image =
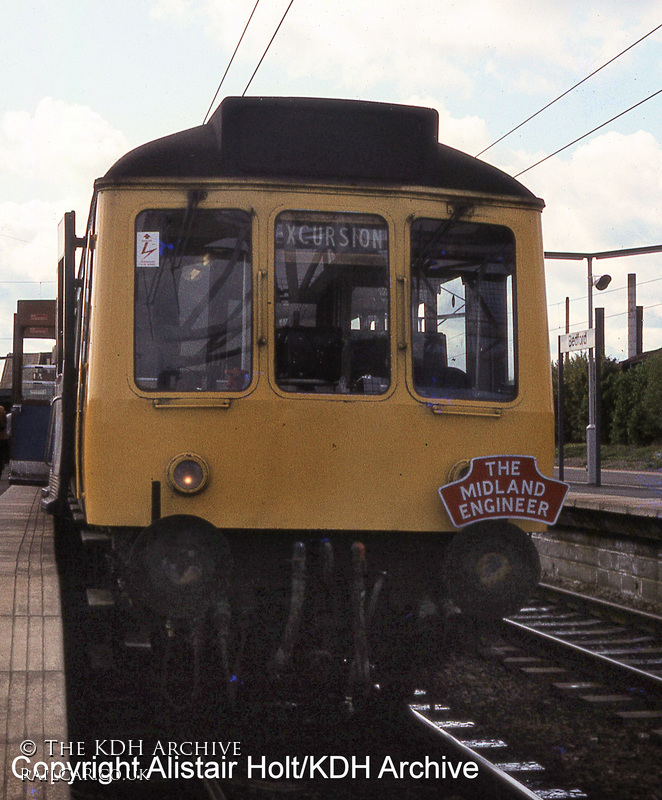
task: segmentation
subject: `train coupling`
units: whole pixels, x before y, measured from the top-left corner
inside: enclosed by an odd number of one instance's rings
[[[358,696],[366,696],[372,684],[372,666],[370,661],[368,627],[375,615],[387,573],[379,573],[369,593],[367,583],[366,549],[364,543],[356,542],[351,546],[351,573],[349,582],[336,574],[335,556],[332,544],[329,540],[323,540],[313,555],[313,548],[298,540],[293,546],[291,588],[288,613],[283,631],[270,664],[272,674],[279,676],[294,672],[304,661],[306,673],[313,685],[323,691],[327,689],[344,697],[346,704]]]

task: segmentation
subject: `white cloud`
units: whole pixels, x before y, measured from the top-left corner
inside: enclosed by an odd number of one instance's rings
[[[545,250],[590,253],[649,246],[662,244],[662,143],[650,132],[639,130],[627,135],[614,131],[603,133],[581,143],[575,149],[554,157],[521,176],[520,180],[547,202],[542,218]],[[607,292],[594,292],[594,305],[604,307],[606,315],[606,343],[608,352],[619,358],[627,357],[627,274],[635,273],[640,284],[637,303],[644,306],[644,348],[649,349],[662,346],[662,327],[659,316],[660,310],[653,307],[658,301],[662,284],[655,281],[662,273],[662,254],[598,260],[593,262],[593,274],[609,273],[614,277]],[[587,261],[548,260],[547,265],[547,290],[552,347],[555,353],[556,335],[565,329],[565,296],[571,299],[570,320],[573,328],[585,328],[588,323]],[[502,168],[514,175],[546,154],[520,151],[510,153]]]
[[[34,113],[23,110],[7,110],[0,121],[0,187],[5,198],[13,198],[0,204],[0,353],[11,349],[11,321],[18,299],[54,297],[57,254],[57,225],[64,213],[72,209],[77,212],[79,233],[84,226],[95,178],[102,174],[128,147],[125,137],[91,109],[46,97],[39,102]]]
[[[335,87],[336,96],[363,97],[386,83],[404,95],[420,92],[421,86],[436,91],[460,91],[466,96],[477,94],[486,75],[490,75],[508,96],[567,88],[564,70],[581,77],[641,34],[640,22],[634,20],[628,5],[616,3],[607,13],[603,10],[597,19],[580,5],[536,0],[524,5],[518,0],[476,0],[469,11],[465,4],[424,0],[338,0],[294,5],[269,53],[269,67],[273,76],[278,70],[294,82],[305,76]],[[190,0],[206,21],[206,33],[231,53],[254,6],[253,0]],[[236,59],[240,64],[255,66],[287,6],[288,0],[258,7]],[[261,73],[261,85],[268,85],[271,77]],[[653,2],[642,3],[641,14]]]
[[[0,123],[0,178],[10,176],[16,185],[17,176],[20,182],[36,182],[56,185],[58,193],[69,193],[84,186],[90,194],[93,180],[104,172],[127,148],[127,141],[121,133],[110,126],[99,114],[84,106],[67,104],[46,96],[38,104],[33,114],[24,110],[5,112]]]
[[[430,105],[440,112],[440,141],[473,154],[659,23],[659,2],[641,0],[634,15],[632,5],[615,0],[587,4],[547,0],[476,0],[472,5],[432,0],[318,0],[314,3],[295,2],[250,90],[255,93],[347,97]],[[98,97],[105,119],[88,107],[46,97],[26,110],[6,105],[0,115],[0,198],[14,201],[0,205],[0,273],[42,275],[42,263],[54,263],[42,243],[53,237],[59,216],[73,206],[84,218],[94,179],[129,147],[125,138],[107,119],[131,119],[123,124],[137,142],[154,137],[148,131],[174,132],[183,120],[200,119],[255,4],[253,0],[152,0],[147,5],[151,19],[150,64],[158,84],[131,66],[138,48],[116,49],[117,61],[107,61],[113,72],[113,92],[94,94],[101,83],[94,71],[84,73],[89,52],[83,47],[70,55],[85,91],[78,94],[78,82],[66,97]],[[547,201],[543,222],[547,249],[601,250],[662,241],[660,205],[662,161],[657,106],[645,106],[645,116],[628,115],[618,127],[630,134],[603,133],[525,174],[520,180]],[[590,82],[584,96],[559,105],[482,157],[514,173],[643,96],[661,61],[654,48],[660,32]],[[289,0],[260,3],[221,94],[241,92],[288,5]],[[29,91],[57,97],[65,72],[44,68],[37,52],[23,71],[15,69],[16,83],[30,75]],[[550,297],[585,296],[585,265],[555,265],[550,278]],[[165,101],[141,118],[137,96]],[[129,17],[136,10],[125,0],[112,15]],[[195,82],[212,87],[201,103],[192,87]],[[662,287],[652,283],[644,303],[652,303]],[[585,298],[573,305],[573,317],[580,318]],[[127,26],[127,37],[143,28]],[[619,272],[613,283],[624,284]],[[568,134],[570,121],[577,133]]]
[[[159,20],[171,20],[179,24],[188,20],[193,12],[189,0],[159,0],[150,10],[150,17]]]
[[[544,216],[546,247],[553,250],[595,251],[644,246],[662,242],[662,144],[649,132],[641,130],[628,135],[612,131],[595,137],[578,146],[569,158],[558,155],[519,178],[548,202]],[[513,173],[536,160],[537,155],[520,153],[516,156],[521,166],[512,168]]]
[[[11,335],[13,314],[16,310],[17,299],[46,299],[55,297],[56,288],[57,244],[57,224],[63,213],[71,207],[60,202],[47,202],[33,200],[25,203],[5,202],[0,204],[0,356],[11,349]]]
[[[454,117],[441,100],[432,96],[421,97],[415,94],[404,98],[403,103],[410,105],[435,108],[439,115],[439,142],[471,154],[475,153],[488,144],[490,139],[488,128],[485,121],[478,116],[468,116],[461,118]]]

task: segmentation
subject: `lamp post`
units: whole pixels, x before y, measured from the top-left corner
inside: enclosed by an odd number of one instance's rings
[[[546,251],[543,256],[547,259],[570,260],[587,260],[588,270],[588,307],[589,329],[593,329],[593,288],[603,290],[608,286],[612,276],[604,275],[594,278],[592,272],[592,265],[593,259],[616,258],[662,252],[662,244],[654,246],[588,253],[568,252],[556,252]],[[588,359],[589,423],[586,430],[587,440],[587,479],[589,484],[599,485],[600,479],[598,464],[599,443],[596,433],[596,380],[594,350],[590,347]]]
[[[592,485],[601,485],[598,465],[599,461],[599,451],[600,443],[597,439],[596,419],[597,415],[596,390],[596,364],[594,348],[590,347],[588,353],[588,384],[589,418],[586,430],[587,460],[587,484]],[[607,274],[594,278],[592,270],[593,255],[586,255],[588,278],[588,326],[590,331],[594,326],[593,289],[604,290],[611,281],[611,276]]]

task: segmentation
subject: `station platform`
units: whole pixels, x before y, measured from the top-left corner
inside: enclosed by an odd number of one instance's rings
[[[620,515],[658,520],[662,523],[662,474],[654,471],[615,470],[601,470],[601,486],[590,485],[586,482],[586,469],[575,467],[566,467],[564,471],[564,480],[571,486],[565,502],[565,507]],[[558,477],[558,470],[555,470],[555,477]]]
[[[52,518],[40,510],[41,489],[33,486],[10,486],[0,496],[0,796],[9,800],[38,797],[44,800],[66,800],[70,797],[68,783],[22,780],[13,774],[12,765],[16,758],[24,755],[30,759],[17,762],[17,767],[31,767],[36,762],[67,761],[60,754],[59,743],[68,741],[63,640],[59,584],[55,558]],[[49,756],[46,740],[55,740],[57,744],[53,757]]]
[[[662,498],[642,498],[613,494],[609,491],[609,487],[601,487],[602,491],[588,491],[582,487],[571,487],[565,502],[565,507],[598,511],[613,514],[619,514],[634,517],[646,517],[662,521]]]

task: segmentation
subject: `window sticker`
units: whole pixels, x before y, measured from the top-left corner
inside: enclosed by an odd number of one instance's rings
[[[139,268],[159,267],[159,231],[142,231],[137,233],[136,242],[136,267]]]

